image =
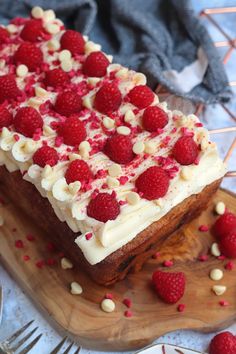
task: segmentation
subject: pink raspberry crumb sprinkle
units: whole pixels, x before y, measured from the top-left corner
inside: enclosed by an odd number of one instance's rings
[[[29,235],[26,235],[26,239],[31,242],[34,241],[35,241],[35,237],[31,234],[27,234]]]
[[[186,307],[186,305],[184,304],[179,304],[177,308],[178,312],[184,312],[184,311]]]
[[[169,260],[167,260],[163,262],[163,266],[165,267],[169,267],[173,266],[174,262],[173,264],[173,261]]]
[[[127,298],[126,297],[123,301],[123,303],[126,307],[131,308],[132,304],[132,303],[131,299]]]
[[[153,260],[154,259],[158,259],[156,258],[160,257],[160,252],[156,252],[156,253],[152,255]]]
[[[125,317],[129,318],[133,316],[132,312],[130,310],[126,310],[124,313]]]
[[[225,300],[220,300],[219,303],[219,305],[223,307],[228,306],[229,306],[229,302]]]
[[[226,270],[230,270],[230,271],[234,269],[235,268],[235,264],[231,261],[230,261],[225,264],[225,268]]]
[[[200,232],[207,232],[209,229],[210,228],[206,225],[200,225],[198,229]]]
[[[198,258],[199,261],[204,262],[208,260],[208,255],[200,255]]]
[[[24,245],[22,240],[16,240],[15,243],[15,247],[20,249],[25,247],[24,246]]]
[[[53,243],[49,242],[47,245],[47,250],[50,251],[54,251],[56,247],[55,246]]]
[[[219,260],[225,260],[227,258],[223,255],[221,255],[216,258]]]
[[[91,232],[89,234],[88,232],[85,236],[86,240],[90,240],[92,237],[93,236]]]
[[[56,260],[52,258],[50,258],[46,260],[46,264],[49,266],[52,266],[56,264]]]
[[[23,258],[24,261],[29,261],[30,260],[30,256],[28,255],[24,255]]]
[[[35,262],[36,267],[40,268],[39,269],[43,268],[44,264],[45,266],[45,261],[43,260],[39,260]]]
[[[112,293],[106,293],[104,297],[106,299],[114,300],[113,299],[114,297]]]

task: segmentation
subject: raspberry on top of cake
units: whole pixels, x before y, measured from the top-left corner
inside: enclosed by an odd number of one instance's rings
[[[217,152],[216,145],[209,140],[209,134],[194,114],[186,116],[178,111],[170,111],[165,102],[159,102],[158,96],[147,86],[145,75],[132,71],[118,64],[112,64],[112,57],[102,52],[100,46],[74,30],[67,30],[51,9],[46,11],[36,6],[32,11],[30,19],[16,18],[7,26],[0,26],[0,162],[11,172],[20,170],[24,179],[34,184],[43,197],[48,199],[59,219],[66,222],[75,233],[82,232],[75,241],[90,264],[96,264],[131,240],[148,226],[159,219],[190,195],[199,193],[205,186],[222,177],[225,173],[226,169]]]

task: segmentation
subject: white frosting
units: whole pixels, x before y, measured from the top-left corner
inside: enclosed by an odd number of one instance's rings
[[[166,103],[160,103],[156,94],[153,105],[157,105],[167,112],[169,121],[163,132],[156,137],[150,136],[150,132],[144,131],[131,141],[137,148],[137,153],[140,157],[140,162],[134,167],[118,166],[114,172],[114,163],[101,152],[90,155],[91,147],[87,141],[81,144],[78,152],[67,152],[68,146],[62,144],[56,148],[55,144],[56,133],[49,125],[58,119],[47,114],[43,114],[44,126],[42,135],[37,142],[4,127],[0,135],[0,165],[5,165],[10,172],[18,170],[24,173],[23,178],[34,184],[42,196],[47,198],[51,204],[58,218],[63,222],[67,222],[68,226],[76,233],[83,233],[76,238],[75,242],[81,249],[88,262],[93,265],[99,262],[118,249],[132,240],[140,232],[165,215],[174,207],[190,196],[201,192],[205,187],[225,174],[226,169],[218,154],[217,149],[214,143],[209,143],[209,134],[205,129],[195,124],[200,122],[194,114],[187,117],[180,112],[172,112],[168,110]],[[91,197],[92,192],[96,189],[109,193],[115,190],[118,201],[126,201],[126,197],[134,188],[134,183],[137,176],[149,167],[156,164],[155,157],[167,157],[177,139],[182,135],[181,127],[185,127],[194,134],[194,139],[201,147],[198,165],[181,166],[174,161],[170,167],[178,168],[179,172],[170,181],[170,186],[167,194],[162,200],[148,201],[141,198],[135,203],[126,203],[121,206],[121,211],[117,219],[104,223],[100,222],[87,216],[86,209]],[[86,192],[81,192],[81,184],[77,182],[68,185],[65,179],[65,172],[70,163],[75,158],[82,158],[86,160],[94,174],[102,169],[112,176],[106,175],[92,182],[92,188]],[[118,64],[110,64],[108,68],[108,74],[114,71],[116,76],[119,80],[119,88],[123,97],[136,85],[147,83],[144,75],[125,68]],[[68,154],[69,161],[60,161],[55,167],[46,166],[42,168],[33,164],[32,157],[37,148],[41,146],[43,141],[57,149],[59,155]],[[41,47],[45,60],[53,69],[55,60],[63,62],[70,59],[70,64],[75,71],[81,68],[81,63],[69,57],[67,51],[48,53],[52,42],[58,43],[63,31],[52,35],[50,41],[41,43]],[[57,96],[57,92],[48,92],[40,88],[36,82],[35,89],[36,97],[27,102],[23,102],[20,106],[32,105],[36,108],[48,100],[53,104]],[[94,97],[98,89],[96,85],[101,82],[103,78],[87,78],[87,82],[94,87],[83,98],[84,106],[88,109],[83,111],[82,120],[87,122],[90,115]],[[131,128],[139,126],[143,110],[135,115],[133,111],[135,107],[131,104],[123,102],[119,109],[118,113],[125,116],[125,122],[129,122]],[[101,126],[91,127],[90,122],[86,123],[87,137],[92,140],[100,140],[107,138]],[[115,121],[103,114],[96,112],[97,117],[111,130],[115,129],[122,134],[128,134],[128,128],[124,126],[117,129]],[[53,29],[49,26],[50,20],[55,25],[59,24],[59,20],[55,20],[50,12],[42,12],[43,19],[47,24],[46,28]],[[100,47],[87,39],[86,47],[86,55]],[[10,45],[2,50],[3,54],[13,53],[16,49],[16,45]],[[77,84],[86,80],[81,75],[72,77],[72,82]],[[20,88],[24,89],[25,83],[24,78],[18,76],[17,83]],[[129,176],[129,182],[123,185],[118,179],[122,176]],[[4,64],[0,69],[0,75],[6,74],[8,69]],[[109,185],[106,189],[101,189],[105,182]],[[89,233],[93,233],[91,239],[85,236]],[[149,155],[144,159],[142,157],[144,152]],[[35,16],[39,16],[38,9]],[[22,30],[19,25],[17,31]]]

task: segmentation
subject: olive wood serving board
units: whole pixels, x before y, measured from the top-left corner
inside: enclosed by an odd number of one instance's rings
[[[164,242],[159,251],[161,255],[156,259],[150,259],[139,273],[131,274],[124,280],[110,287],[105,287],[95,284],[80,269],[63,270],[60,265],[59,251],[47,249],[48,242],[47,237],[41,230],[3,195],[4,204],[0,208],[0,213],[4,219],[4,224],[0,228],[0,260],[21,286],[44,312],[46,316],[62,333],[70,336],[84,347],[103,350],[128,350],[140,348],[149,344],[158,337],[168,332],[180,329],[190,329],[205,332],[222,329],[232,323],[236,317],[236,268],[231,271],[224,270],[227,260],[219,260],[212,256],[205,262],[198,261],[198,255],[207,253],[213,240],[209,232],[198,232],[199,225],[203,224],[212,225],[217,216],[213,212],[215,203],[223,200],[229,210],[236,212],[236,196],[224,190],[219,190],[211,202],[207,210],[198,218],[172,235]],[[174,259],[174,265],[168,270],[173,271],[182,271],[186,274],[187,280],[186,292],[180,302],[186,305],[186,310],[180,314],[177,310],[177,305],[168,305],[159,300],[152,288],[150,282],[153,271],[162,266],[162,261]],[[209,271],[216,267],[225,271],[223,279],[217,283],[228,286],[225,294],[218,297],[211,290],[212,286],[216,283],[209,278]],[[113,293],[116,309],[111,313],[105,313],[100,308],[100,303],[106,293]],[[73,280],[81,284],[83,291],[82,295],[70,295],[70,284]],[[122,302],[124,298],[129,298],[133,301],[131,309],[133,316],[129,318],[125,317],[124,313],[127,309]],[[39,260],[52,258],[56,260],[56,264],[52,266],[46,265],[40,269],[34,264]],[[19,239],[23,240],[24,248],[16,248],[14,242]],[[221,307],[218,302],[223,299],[229,302],[229,306]],[[35,241],[29,242],[26,238],[27,233],[35,236]],[[22,258],[26,255],[30,256],[30,260],[26,261]]]

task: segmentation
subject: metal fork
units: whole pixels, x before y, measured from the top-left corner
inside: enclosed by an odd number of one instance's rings
[[[65,337],[53,350],[53,351],[49,353],[52,354],[58,354],[62,348],[64,344],[67,340],[69,338]],[[68,354],[72,348],[75,343],[73,342],[60,354]],[[74,353],[72,354],[78,354],[80,352],[81,348],[82,347],[78,347]]]
[[[38,328],[39,327],[36,327],[19,340],[18,339],[31,325],[34,321],[31,321],[28,323],[16,332],[9,338],[0,343],[0,353],[5,354],[14,354],[17,350],[21,349],[21,351],[17,354],[24,354],[29,353],[29,352],[36,344],[39,340],[41,338],[42,334],[40,334],[35,338],[28,344],[25,347],[24,344],[31,338]],[[16,341],[18,342],[14,344],[15,340]],[[20,348],[23,347],[22,349]]]

